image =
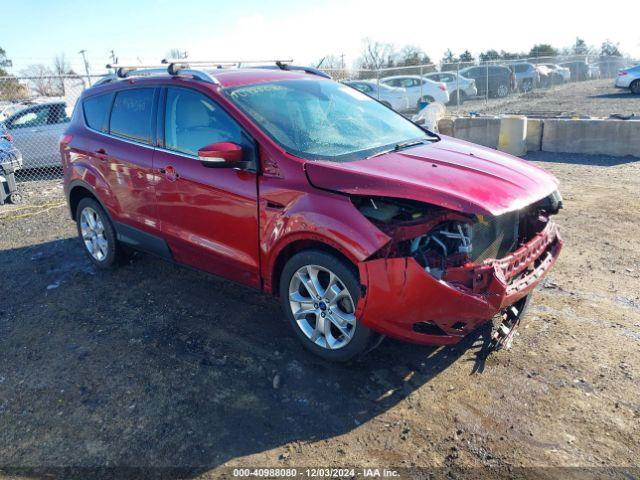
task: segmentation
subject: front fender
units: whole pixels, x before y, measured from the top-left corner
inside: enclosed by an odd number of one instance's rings
[[[271,291],[274,270],[280,254],[289,246],[296,242],[303,241],[319,242],[337,250],[355,264],[368,258],[389,242],[390,238],[375,227],[357,210],[348,197],[329,193],[319,194],[315,191],[313,195],[301,194],[290,204],[281,209],[269,208],[267,200],[262,200],[260,207],[261,231],[260,242],[265,290]]]

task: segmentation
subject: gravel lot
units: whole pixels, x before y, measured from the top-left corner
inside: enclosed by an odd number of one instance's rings
[[[461,106],[459,112],[463,114],[474,112],[489,114],[507,114],[512,113],[549,116],[570,115],[600,117],[608,117],[612,114],[630,115],[634,114],[640,118],[640,95],[633,95],[627,90],[618,89],[613,86],[614,79],[603,79],[580,82],[570,83],[546,89],[540,89],[524,94],[515,94],[502,99],[489,99],[487,104],[484,99],[468,101]],[[457,110],[457,106],[448,106],[448,112],[455,114]]]
[[[561,178],[566,208],[557,216],[567,245],[552,274],[538,292],[511,350],[489,354],[485,349],[491,328],[482,328],[460,346],[436,349],[387,340],[362,363],[338,366],[326,364],[306,353],[283,321],[276,301],[248,289],[141,254],[119,270],[97,272],[84,256],[57,185],[25,187],[26,205],[0,208],[0,277],[3,283],[0,322],[0,475],[6,478],[203,478],[232,477],[228,467],[428,467],[450,478],[482,476],[486,467],[505,477],[624,478],[640,475],[640,230],[640,160],[541,154],[528,157]],[[581,467],[559,471],[549,467]]]

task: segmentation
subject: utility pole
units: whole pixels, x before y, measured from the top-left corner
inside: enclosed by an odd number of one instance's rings
[[[340,56],[341,60],[341,69],[344,70],[345,68],[345,63],[344,61],[345,55],[343,52]]]
[[[111,49],[110,52],[110,56],[112,64],[117,64],[118,62],[117,58],[113,49]]]
[[[78,53],[82,55],[88,82],[90,87],[92,86],[91,80],[89,72],[89,66],[86,57],[86,51],[87,50],[83,49],[78,52]]]

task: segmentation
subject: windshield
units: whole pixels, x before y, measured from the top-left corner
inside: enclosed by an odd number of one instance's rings
[[[291,154],[308,159],[343,161],[363,159],[397,145],[415,141],[437,140],[425,131],[400,115],[351,87],[332,81],[309,79],[299,79],[230,88],[226,90],[228,97],[249,116],[275,141]]]

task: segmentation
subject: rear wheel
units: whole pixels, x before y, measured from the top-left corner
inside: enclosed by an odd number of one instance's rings
[[[355,267],[334,255],[318,250],[307,250],[294,255],[286,264],[280,277],[280,295],[282,307],[297,336],[308,350],[326,360],[340,362],[348,361],[365,353],[378,344],[381,337],[358,321],[355,314],[356,305],[360,296],[360,284]]]
[[[502,98],[506,97],[508,94],[508,86],[504,84],[499,84],[496,91],[497,97]]]
[[[84,198],[79,203],[76,212],[76,217],[78,232],[80,238],[83,244],[85,252],[94,265],[100,268],[108,268],[116,265],[124,258],[124,253],[116,238],[116,234],[110,219],[105,211],[97,201],[92,198]]]
[[[524,80],[522,84],[522,91],[526,93],[532,91],[533,89],[533,84],[532,80]]]
[[[635,80],[630,86],[630,91],[634,94],[640,94],[640,80]]]

